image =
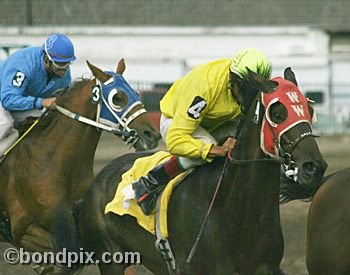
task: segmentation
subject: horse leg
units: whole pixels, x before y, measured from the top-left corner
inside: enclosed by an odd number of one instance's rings
[[[119,275],[117,274],[124,275],[136,275],[136,273],[128,271],[128,268],[125,268],[125,266],[116,264],[99,264],[98,267],[101,274],[102,275],[107,275],[114,274]]]
[[[20,242],[20,244],[25,250],[39,252],[52,251],[56,251],[56,243],[53,235],[47,231],[35,225],[31,224],[27,229]],[[43,264],[40,264],[33,267],[34,271],[41,275],[48,274],[70,274],[74,270],[69,270],[64,266],[59,266],[52,263],[47,263]]]
[[[6,238],[0,234],[0,242],[8,242],[7,238]]]
[[[26,229],[24,235],[15,234],[14,242],[27,251],[36,252],[54,251],[55,245],[54,239],[52,234],[45,230],[31,223]],[[54,266],[49,264],[45,264],[41,265],[37,265],[33,266],[33,270],[38,274],[49,274],[53,269],[54,271]],[[13,229],[16,230],[16,228]]]
[[[124,275],[136,275],[137,273],[134,266],[130,266],[126,268],[124,272]]]
[[[104,263],[102,260],[102,255],[107,252],[111,253],[124,250],[120,247],[113,241],[108,233],[108,225],[106,224],[104,219],[98,219],[90,212],[88,217],[81,219],[80,228],[80,236],[82,241],[84,245],[84,249],[88,251],[94,252],[95,259],[99,260],[98,267],[102,275],[119,274],[123,274],[132,275],[136,274],[133,267],[128,267],[128,264]],[[85,212],[84,210],[81,215],[84,216]]]
[[[130,273],[134,268],[128,269],[128,264],[104,263],[102,261],[102,255],[106,252],[112,253],[123,250],[114,240],[112,232],[113,225],[107,217],[109,215],[104,215],[104,207],[105,203],[101,201],[100,192],[90,192],[85,196],[83,201],[80,206],[79,227],[80,238],[83,244],[84,250],[94,253],[95,260],[99,260],[98,267],[102,275],[119,274],[134,274]],[[110,261],[113,258],[109,258]]]
[[[20,247],[27,251],[33,252],[33,251],[37,252],[54,251],[55,243],[52,235],[47,231],[41,228],[34,224],[32,220],[17,199],[13,199],[9,207],[9,215],[11,222],[11,228],[12,242],[15,246]],[[47,274],[52,268],[46,265],[41,266],[37,265],[32,268],[38,274]]]
[[[20,242],[21,247],[29,251],[43,252],[46,251],[54,251],[55,245],[54,236],[47,231],[35,225],[32,224],[28,226],[28,227],[21,239]]]
[[[36,251],[41,252],[50,250],[52,251],[54,247],[54,243],[52,235],[47,231],[34,224],[32,220],[22,206],[18,200],[13,200],[9,208],[9,215],[11,222],[11,229],[13,241],[13,244],[18,247],[22,247],[26,250],[31,251]]]

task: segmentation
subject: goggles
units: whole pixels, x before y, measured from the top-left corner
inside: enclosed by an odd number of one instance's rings
[[[48,51],[47,52],[47,47],[45,42],[45,48],[44,46],[45,52],[48,58],[54,67],[58,69],[66,69],[73,63],[72,61],[66,62],[55,62],[51,57]]]

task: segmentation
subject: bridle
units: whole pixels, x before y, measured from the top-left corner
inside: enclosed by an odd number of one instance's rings
[[[246,165],[255,163],[260,162],[272,162],[284,164],[286,171],[294,170],[297,174],[297,168],[294,161],[292,157],[292,153],[296,147],[301,141],[307,137],[317,137],[317,135],[313,135],[312,131],[307,131],[299,134],[294,140],[290,140],[285,137],[284,138],[288,148],[287,149],[283,149],[278,138],[273,130],[273,126],[269,119],[266,120],[268,124],[268,128],[273,138],[274,147],[277,148],[278,155],[267,155],[266,153],[264,158],[256,159],[243,159],[245,160],[238,159],[234,159],[231,149],[228,154],[228,158],[232,164],[239,165]],[[252,123],[257,124],[261,123],[264,116],[266,119],[266,110],[261,118],[261,110],[263,107],[259,97],[256,101],[256,106],[253,118],[251,120]],[[243,118],[241,118],[239,124],[238,128],[237,135],[239,134]]]
[[[88,125],[96,127],[99,130],[103,130],[111,133],[120,137],[124,140],[127,145],[133,146],[139,139],[137,132],[129,127],[130,123],[136,119],[137,117],[146,112],[146,110],[143,105],[141,101],[138,100],[134,102],[124,110],[120,112],[115,111],[109,104],[103,93],[102,92],[105,85],[111,84],[114,80],[114,76],[110,76],[112,77],[102,84],[97,78],[95,79],[96,83],[92,89],[93,97],[93,101],[97,107],[96,118],[97,119],[93,120],[70,111],[66,109],[61,106],[56,105],[56,110],[66,116],[70,118],[81,122]],[[111,116],[114,117],[117,123],[113,123],[113,122],[103,118],[101,118],[101,113],[104,106],[108,110]],[[130,112],[140,105],[140,109],[133,113]]]

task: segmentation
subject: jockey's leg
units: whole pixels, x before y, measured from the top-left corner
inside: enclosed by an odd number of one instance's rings
[[[1,155],[6,152],[6,150],[12,146],[16,141],[18,139],[19,135],[17,130],[13,128],[9,128],[5,136],[1,139],[0,140],[0,155]],[[0,127],[1,129],[1,125]]]
[[[42,115],[43,111],[43,110],[34,109],[32,110],[17,112],[12,112],[11,114],[14,119],[15,123],[15,127],[17,127],[18,124],[22,122],[28,117],[39,117]]]
[[[1,155],[17,140],[18,136],[18,131],[13,128],[14,124],[14,120],[10,112],[9,112],[2,107],[1,102],[0,105],[0,153]]]
[[[145,215],[150,215],[155,208],[157,196],[163,189],[168,182],[168,181],[184,171],[179,162],[177,156],[172,156],[170,159],[152,169],[147,175],[142,177],[136,181],[132,184],[137,202],[140,206]]]
[[[13,126],[17,127],[18,124],[23,121],[29,116],[38,117],[42,114],[42,111],[36,109],[27,111],[19,112],[9,112],[4,109],[0,103],[0,156],[10,147],[16,142],[19,136],[18,131]]]
[[[164,188],[169,181],[181,173],[193,167],[205,164],[206,160],[182,157],[176,156],[172,156],[170,159],[155,167],[145,176],[134,182],[132,185],[135,192],[135,197],[142,210],[145,215],[150,215],[154,209],[156,204],[157,196]],[[211,143],[216,145],[216,141],[203,127],[198,127],[193,134],[193,138],[201,140],[206,143]],[[165,139],[166,133],[171,124],[172,120],[162,117],[161,122],[161,132],[163,139]]]

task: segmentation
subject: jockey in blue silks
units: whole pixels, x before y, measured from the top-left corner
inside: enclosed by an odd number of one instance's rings
[[[53,108],[57,99],[51,95],[58,89],[69,87],[72,81],[70,69],[70,65],[76,58],[74,52],[74,47],[72,41],[65,35],[56,33],[49,36],[41,47],[28,47],[15,52],[2,62],[0,64],[0,152],[1,154],[17,140],[18,136],[18,132],[14,128],[14,124],[22,121],[29,116],[40,116],[43,108]]]

